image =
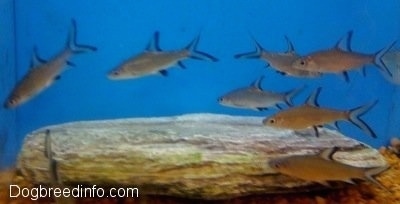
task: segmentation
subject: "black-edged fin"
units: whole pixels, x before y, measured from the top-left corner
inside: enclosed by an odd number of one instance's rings
[[[54,80],[58,80],[62,78],[61,77],[60,75],[56,75],[58,76],[54,77]]]
[[[82,53],[96,51],[97,49],[96,47],[87,45],[80,45],[76,43],[77,29],[77,27],[75,19],[72,19],[71,22],[71,28],[70,28],[67,40],[67,47],[74,53],[79,54],[77,53]]]
[[[303,87],[293,89],[284,93],[284,100],[286,104],[290,107],[294,106],[293,105],[293,98],[301,92],[304,88],[304,86],[301,86]]]
[[[166,70],[160,70],[159,72],[161,75],[166,77],[167,75],[168,77],[168,71]]]
[[[280,110],[284,110],[283,109],[279,104],[276,104],[275,107]]]
[[[313,127],[315,137],[319,138],[320,135],[319,134],[318,126],[313,126],[312,129]]]
[[[352,109],[349,111],[348,120],[367,134],[374,138],[377,138],[376,134],[374,132],[364,121],[360,119],[360,116],[364,115],[367,112],[374,106],[375,106],[378,101],[377,100],[373,102],[353,109]]]
[[[31,68],[35,68],[46,63],[47,61],[39,57],[38,52],[38,50],[36,46],[34,46],[32,55],[31,64]]]
[[[199,35],[189,43],[184,49],[190,51],[190,53],[189,57],[193,59],[209,61],[215,62],[219,60],[215,57],[207,53],[197,50],[197,46],[200,39],[200,35]]]
[[[252,52],[249,52],[238,54],[235,55],[234,58],[239,59],[243,59],[243,58],[247,59],[251,59],[260,58],[262,54],[262,53],[264,50],[260,44],[253,38],[254,44],[255,42],[256,50]]]
[[[334,161],[333,156],[337,151],[339,148],[335,146],[335,147],[325,149],[318,154],[318,156],[326,160],[329,160]]]
[[[177,64],[180,68],[184,69],[188,68],[180,61],[178,61]]]
[[[353,35],[353,31],[351,29],[350,32],[349,30],[345,36],[344,36],[336,43],[335,48],[338,49],[345,51],[351,52],[352,51],[351,48],[351,44],[350,46],[352,35]]]
[[[375,179],[372,177],[379,174],[387,170],[390,166],[389,165],[385,165],[387,166],[378,167],[366,170],[364,174],[366,180],[367,180],[375,184],[381,188],[389,192],[391,192],[390,189],[389,189],[383,185]]]
[[[287,49],[286,53],[295,53],[295,50],[293,44],[287,36],[286,35],[284,36],[287,43],[288,48]]]
[[[152,39],[149,42],[146,47],[146,51],[151,52],[159,52],[163,50],[160,49],[159,42],[159,31],[156,31],[153,35]]]
[[[364,65],[361,69],[363,77],[366,77],[367,75],[367,70],[365,66]]]
[[[67,65],[72,67],[76,67],[76,63],[75,65],[74,63],[70,61],[66,61],[66,63]]]
[[[322,88],[320,87],[318,87],[308,98],[306,101],[306,104],[312,106],[319,107],[319,105],[317,101],[317,99],[320,93]]]
[[[255,109],[258,111],[264,111],[269,109],[264,107],[263,107],[259,107]]]
[[[350,81],[349,75],[347,71],[343,71],[342,74],[343,77],[346,82],[349,83]]]
[[[285,72],[276,70],[278,71],[275,72],[283,76],[286,76],[288,74]],[[268,63],[268,65],[269,65],[269,64]]]
[[[263,79],[264,79],[264,76],[262,76],[252,82],[250,85],[250,86],[259,90],[262,90],[261,84]]]
[[[374,64],[382,71],[386,73],[391,77],[393,76],[392,72],[390,71],[382,59],[382,58],[396,43],[396,41],[395,41],[392,43],[387,47],[380,50],[374,54]]]

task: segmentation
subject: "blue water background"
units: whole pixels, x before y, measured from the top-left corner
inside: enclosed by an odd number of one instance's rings
[[[398,106],[400,95],[399,87],[387,82],[375,66],[368,66],[366,78],[358,70],[350,73],[350,83],[346,83],[340,76],[330,74],[318,79],[303,79],[283,76],[268,67],[260,60],[239,60],[232,58],[235,54],[255,50],[250,33],[268,50],[282,52],[286,50],[285,34],[291,39],[297,52],[304,55],[313,51],[332,47],[348,30],[354,30],[351,46],[356,52],[373,53],[400,39],[400,1],[390,0],[349,1],[345,0],[329,1],[312,0],[302,1],[275,1],[255,0],[249,1],[205,0],[201,1],[187,0],[150,1],[146,0],[124,1],[73,0],[65,1],[48,0],[34,1],[23,0],[19,1],[3,0],[0,6],[2,16],[0,34],[0,57],[4,57],[0,78],[2,92],[0,97],[3,102],[14,85],[29,69],[33,47],[37,45],[40,57],[48,59],[64,48],[66,37],[72,18],[76,19],[78,28],[78,43],[98,46],[98,52],[76,55],[71,59],[76,66],[66,70],[55,84],[25,104],[13,110],[0,109],[1,128],[0,133],[0,167],[13,164],[26,134],[43,126],[79,120],[92,120],[137,117],[168,116],[189,113],[207,112],[236,115],[267,116],[277,111],[271,110],[260,112],[223,107],[217,103],[217,98],[230,90],[248,85],[263,74],[266,78],[262,84],[263,89],[279,92],[306,85],[307,89],[294,99],[295,104],[302,104],[310,93],[318,87],[323,87],[318,101],[321,106],[340,109],[350,109],[379,99],[379,104],[362,117],[378,135],[378,139],[372,139],[350,123],[341,122],[340,127],[343,134],[376,147],[387,144],[390,137],[399,136],[400,110]],[[188,69],[170,68],[168,77],[157,75],[130,80],[112,81],[106,78],[107,72],[129,57],[143,51],[155,31],[160,31],[160,47],[165,50],[181,49],[201,32],[201,38],[198,49],[216,56],[221,60],[215,63],[190,59],[183,62]]]

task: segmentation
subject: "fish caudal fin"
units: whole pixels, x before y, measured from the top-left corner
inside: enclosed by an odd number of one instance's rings
[[[364,180],[365,179],[373,183],[383,189],[389,192],[391,192],[388,188],[383,185],[374,178],[372,177],[379,174],[387,170],[390,166],[389,165],[385,165],[387,166],[373,168],[371,169],[366,170],[364,176],[365,176]]]
[[[197,50],[197,46],[200,39],[200,35],[193,40],[184,48],[189,51],[190,51],[190,53],[189,57],[193,59],[202,60],[211,61],[215,62],[219,60],[215,57],[207,53]]]
[[[67,41],[67,47],[74,53],[82,53],[96,51],[97,49],[96,47],[87,45],[79,45],[76,43],[77,29],[76,22],[73,18],[71,22],[72,22],[71,29],[70,29]]]
[[[285,102],[289,107],[293,106],[293,98],[299,94],[304,88],[304,86],[301,86],[303,87],[293,89],[285,93]]]
[[[366,133],[374,138],[376,138],[377,137],[373,130],[363,121],[360,119],[360,115],[361,116],[370,110],[377,102],[378,101],[373,101],[375,102],[366,105],[355,108],[349,111],[349,116],[348,120]]]
[[[374,54],[374,63],[381,71],[386,73],[391,77],[392,77],[392,73],[391,72],[386,65],[382,59],[382,58],[396,43],[396,41],[395,41],[392,43],[387,47],[380,50]]]
[[[254,44],[255,42],[256,50],[252,52],[249,52],[238,54],[235,55],[234,58],[239,59],[250,59],[261,58],[262,53],[264,50],[260,44],[253,38]]]

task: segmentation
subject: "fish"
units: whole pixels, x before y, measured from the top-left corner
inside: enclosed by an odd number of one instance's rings
[[[77,33],[76,26],[76,21],[72,18],[72,23],[67,39],[66,43],[66,47],[51,59],[48,61],[41,59],[37,54],[37,49],[35,45],[33,56],[31,63],[31,68],[27,74],[19,81],[12,91],[9,96],[4,103],[4,107],[8,109],[15,108],[26,102],[34,97],[53,84],[55,80],[59,79],[61,74],[64,70],[67,64],[71,66],[75,65],[68,61],[70,57],[74,54],[96,51],[97,49],[96,47],[85,45],[80,45],[76,44],[76,37]]]
[[[173,51],[162,51],[159,46],[159,33],[157,30],[154,35],[151,41],[149,42],[145,51],[128,59],[114,69],[108,73],[108,79],[113,80],[132,79],[154,74],[160,74],[164,76],[168,75],[167,69],[177,65],[184,69],[186,67],[181,61],[190,58],[200,60],[205,60],[215,62],[219,60],[217,58],[207,53],[197,50],[197,46],[200,39],[200,34],[186,46],[182,49]]]
[[[335,47],[326,50],[322,50],[316,51],[293,61],[292,66],[294,68],[300,70],[310,71],[324,73],[340,73],[344,75],[347,82],[349,79],[347,72],[351,70],[356,69],[372,64],[376,66],[381,70],[391,75],[390,72],[382,60],[382,56],[386,54],[391,48],[396,43],[394,42],[387,47],[380,50],[372,54],[368,54],[353,52],[350,46],[350,42],[354,31],[349,31],[346,36],[341,38],[336,44]]]
[[[250,52],[238,54],[234,56],[237,59],[252,59],[256,58],[264,61],[267,63],[267,67],[271,67],[275,69],[279,74],[296,77],[320,77],[322,73],[303,70],[295,69],[292,66],[293,61],[300,58],[300,55],[297,54],[292,43],[287,36],[285,36],[288,46],[287,52],[271,52],[265,49],[253,38],[256,48],[255,52]]]
[[[274,115],[265,118],[262,122],[265,126],[269,126],[279,128],[285,128],[295,130],[304,130],[309,128],[313,128],[317,137],[319,137],[318,127],[322,127],[324,125],[328,125],[334,123],[336,128],[339,129],[337,122],[342,120],[347,121],[353,124],[372,137],[377,138],[376,134],[374,132],[360,117],[371,109],[378,102],[377,100],[371,103],[348,110],[339,110],[327,108],[320,108],[316,100],[321,90],[321,86],[307,99],[306,103],[300,106],[292,107],[274,114]]]
[[[338,150],[337,146],[332,148],[327,148],[317,155],[294,155],[272,159],[268,161],[268,166],[279,173],[289,176],[307,181],[314,182],[327,186],[329,186],[328,181],[340,181],[352,184],[355,184],[353,179],[358,179],[372,182],[383,189],[390,191],[386,187],[372,177],[379,174],[390,168],[389,165],[380,166],[371,168],[364,168],[348,165],[334,160],[332,156]]]
[[[239,108],[258,110],[258,111],[265,110],[270,107],[276,105],[280,109],[278,104],[283,102],[287,104],[288,106],[292,106],[292,98],[298,94],[303,88],[294,89],[283,93],[277,93],[269,91],[264,91],[261,87],[261,83],[264,77],[265,76],[261,76],[260,78],[252,82],[250,86],[237,89],[229,92],[218,98],[218,102],[222,105],[230,107]]]

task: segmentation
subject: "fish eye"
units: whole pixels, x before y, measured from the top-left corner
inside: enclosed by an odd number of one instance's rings
[[[217,101],[220,102],[224,101],[224,99],[222,98],[218,98]]]
[[[303,66],[306,64],[305,60],[301,60],[300,63],[300,65],[304,65]]]
[[[268,121],[270,124],[273,124],[277,121],[275,119],[271,119]]]
[[[115,71],[113,71],[112,74],[116,76],[120,74],[121,73],[117,70]]]

